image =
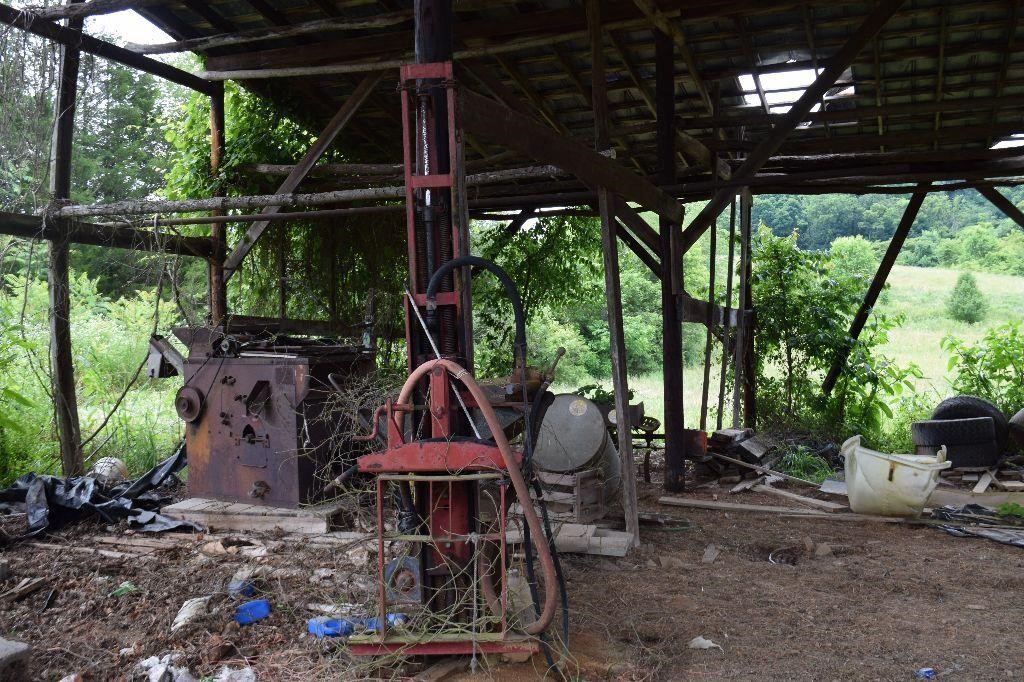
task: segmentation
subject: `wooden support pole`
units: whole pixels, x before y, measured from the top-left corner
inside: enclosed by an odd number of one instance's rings
[[[999,210],[1019,226],[1024,228],[1024,213],[1007,198],[995,188],[983,186],[978,188],[978,192],[983,196]]]
[[[716,420],[716,429],[722,429],[724,420],[725,398],[726,378],[728,366],[731,320],[727,317],[723,324],[722,341],[722,352],[721,371],[719,380],[718,409]],[[736,205],[735,200],[730,203],[730,210],[726,280],[725,308],[732,307],[735,241],[736,233]],[[736,306],[742,309],[742,304]]]
[[[226,282],[223,268],[227,250],[226,223],[211,223],[210,237],[212,242],[213,254],[208,262],[208,289],[210,320],[212,327],[221,324],[227,314],[227,303]],[[219,83],[215,92],[210,96],[211,174],[215,180],[219,177],[221,164],[225,148],[225,104],[223,83]],[[214,210],[210,217],[220,217],[223,212]],[[218,190],[218,196],[223,196],[223,191]]]
[[[632,427],[629,417],[628,401],[629,393],[626,360],[616,226],[610,193],[607,187],[598,187],[598,206],[601,224],[603,261],[605,277],[613,387],[616,415],[619,455],[621,463],[622,496],[626,530],[630,534],[631,547],[639,546],[639,525],[635,465],[632,446]],[[586,5],[592,64],[592,98],[595,123],[595,148],[599,153],[609,148],[611,144],[600,6],[599,0],[589,0]]]
[[[708,309],[705,321],[706,328],[703,369],[700,418],[699,425],[700,430],[706,431],[711,375],[711,361],[713,330],[713,310],[715,299],[715,281],[717,257],[717,223],[711,227],[710,233],[709,256],[709,268]],[[712,114],[717,114],[720,107],[719,88],[715,82],[712,92]],[[715,152],[712,157],[712,168],[717,167],[718,163],[718,156]],[[714,132],[716,138],[721,131],[716,128]]]
[[[665,470],[664,487],[667,491],[678,492],[684,489],[685,467],[685,436],[684,432],[682,328],[675,296],[681,292],[681,255],[677,239],[681,220],[675,221],[669,216],[662,216],[659,222],[662,265],[661,287],[662,309],[665,454]],[[655,33],[655,52],[656,72],[655,95],[657,110],[658,180],[662,187],[673,185],[676,179],[675,152],[675,86],[673,44],[670,37],[660,31]]]
[[[917,188],[909,202],[880,263],[879,267],[851,324],[846,344],[839,351],[823,383],[822,390],[825,397],[830,394],[843,371],[850,353],[868,319],[907,237],[926,195],[927,182]]]
[[[750,270],[751,212],[752,196],[749,189],[744,189],[740,195],[740,259],[739,266],[740,276],[738,305],[745,313],[738,318],[734,352],[734,371],[732,427],[740,426],[741,388],[744,384],[745,378],[744,350],[747,346],[746,338],[750,331],[750,318],[748,314],[747,302],[752,299],[750,292]]]
[[[753,176],[779,149],[793,131],[851,64],[865,45],[874,37],[905,0],[881,0],[855,33],[829,62],[825,69],[794,103],[783,119],[754,149],[739,168],[732,173],[733,182],[740,182]],[[683,233],[682,248],[687,251],[715,221],[717,217],[739,191],[735,187],[719,189]]]
[[[328,124],[302,160],[282,183],[276,194],[292,194],[315,164],[329,148],[336,138],[351,120],[356,112],[369,96],[383,76],[383,70],[367,74]],[[252,223],[243,238],[226,259],[224,265],[224,280],[229,280],[232,275],[269,225],[268,221]],[[281,205],[272,205],[264,209],[263,214],[274,214],[281,210]]]
[[[741,318],[744,323],[744,341],[742,349],[743,409],[743,423],[745,427],[756,428],[756,386],[755,343],[757,324],[757,318],[753,300],[752,275],[753,259],[752,252],[753,236],[751,218],[753,203],[753,194],[748,190],[746,194],[746,210],[745,225],[746,239],[742,245],[745,250],[744,259],[744,295],[739,307],[744,312]]]
[[[49,245],[48,270],[49,316],[49,336],[51,367],[51,380],[63,475],[68,476],[84,474],[76,393],[70,322],[69,254],[68,225],[66,221],[56,220],[57,233]],[[57,116],[54,129],[50,170],[51,201],[57,204],[70,198],[74,127],[80,59],[79,49],[65,43],[61,49],[61,59],[56,106]],[[84,19],[70,19],[67,28],[60,29],[80,36]]]

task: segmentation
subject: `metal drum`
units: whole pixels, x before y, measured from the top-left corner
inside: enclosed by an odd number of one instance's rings
[[[605,483],[605,500],[611,499],[617,492],[621,482],[619,457],[610,437],[602,413],[591,400],[572,394],[560,394],[555,396],[543,415],[534,452],[534,463],[542,470],[558,473],[571,473],[589,469],[601,469]]]

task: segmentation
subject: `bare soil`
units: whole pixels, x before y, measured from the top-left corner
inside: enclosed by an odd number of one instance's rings
[[[666,527],[644,526],[642,548],[623,559],[576,555],[565,557],[572,610],[572,659],[562,673],[566,678],[634,680],[714,679],[803,680],[912,679],[915,670],[928,666],[949,679],[1021,679],[1020,613],[1024,603],[1024,550],[982,540],[953,538],[933,528],[899,524],[857,523],[663,507],[656,503],[660,490],[649,485],[642,490],[642,506],[674,517]],[[25,577],[46,577],[48,585],[19,601],[0,603],[0,634],[33,644],[32,677],[46,680],[78,672],[87,680],[131,679],[138,660],[176,650],[195,676],[214,675],[222,665],[252,666],[261,680],[344,679],[368,675],[391,677],[411,674],[423,666],[373,669],[349,659],[343,647],[304,634],[309,603],[359,600],[369,583],[364,558],[341,547],[288,536],[245,534],[255,544],[209,556],[201,550],[211,537],[174,535],[167,548],[152,548],[151,560],[84,553],[71,548],[120,549],[95,539],[124,537],[122,530],[81,523],[40,541],[56,547],[21,544],[5,549],[0,560],[9,564],[11,576],[0,582],[0,590],[10,589]],[[261,583],[264,594],[275,606],[268,620],[241,629],[234,624],[224,588],[233,573],[242,565],[260,565],[276,571]],[[171,635],[170,624],[185,599],[209,594],[213,613],[179,634]],[[535,680],[543,674],[543,660],[484,668],[484,679]],[[779,505],[779,499],[750,493],[730,497],[722,491],[719,499]],[[722,647],[695,651],[686,644],[699,635]],[[117,598],[110,594],[126,580],[138,590]],[[711,564],[702,561],[709,544],[722,550]],[[705,488],[694,495],[708,498],[713,492]]]

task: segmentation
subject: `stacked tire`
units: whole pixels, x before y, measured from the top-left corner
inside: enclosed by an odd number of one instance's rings
[[[930,420],[912,423],[911,431],[916,454],[932,455],[945,444],[947,451],[947,459],[952,462],[954,467],[990,467],[995,465],[1007,450],[1010,434],[1009,422],[1004,414],[993,404],[973,396],[955,396],[941,402],[935,409]]]

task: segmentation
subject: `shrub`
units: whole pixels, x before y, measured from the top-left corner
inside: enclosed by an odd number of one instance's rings
[[[1024,332],[1020,322],[1009,322],[989,330],[981,340],[972,345],[952,337],[945,338],[942,343],[943,349],[950,353],[949,369],[956,372],[951,381],[952,388],[958,393],[978,396],[995,404],[1006,414],[1013,414],[1024,406]]]
[[[977,323],[984,319],[987,312],[988,304],[984,296],[980,290],[974,277],[971,273],[962,273],[958,279],[949,297],[946,302],[946,306],[949,317],[955,320],[971,324]]]

